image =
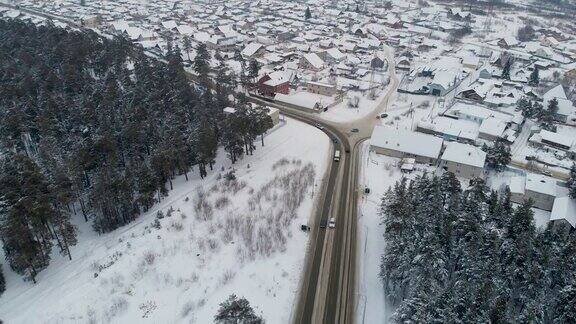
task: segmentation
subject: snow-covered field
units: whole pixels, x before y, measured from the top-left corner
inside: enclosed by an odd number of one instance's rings
[[[377,97],[370,99],[367,93],[364,93],[349,91],[347,95],[342,102],[328,109],[328,111],[320,113],[321,118],[328,121],[339,122],[349,122],[363,117],[373,112],[377,108],[379,103],[381,102],[388,91],[378,88],[376,93]],[[357,107],[349,107],[349,101],[356,96],[359,99]]]
[[[236,179],[225,176],[233,167],[221,151],[214,170],[202,181],[195,170],[188,182],[181,176],[174,181],[175,187],[166,198],[132,224],[101,236],[96,235],[79,215],[75,221],[79,228],[79,244],[72,249],[73,261],[54,253],[50,266],[39,274],[37,285],[26,281],[3,265],[8,287],[0,300],[0,318],[7,323],[211,323],[220,303],[232,294],[246,297],[257,312],[269,323],[289,323],[300,280],[308,238],[299,228],[300,224],[308,222],[329,158],[329,139],[316,128],[288,119],[287,123],[277,128],[265,138],[265,146],[257,148],[253,156],[248,156],[233,166]]]

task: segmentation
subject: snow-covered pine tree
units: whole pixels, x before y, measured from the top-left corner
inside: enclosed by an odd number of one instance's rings
[[[572,199],[576,199],[576,164],[572,164],[571,168],[570,169],[569,179],[568,179],[567,183],[569,191],[569,194]]]
[[[218,311],[214,318],[214,321],[219,324],[263,324],[264,320],[259,316],[258,316],[245,298],[239,298],[233,294],[225,301],[221,303]]]
[[[533,86],[537,86],[539,83],[539,68],[535,65],[533,68],[533,70],[530,75],[529,78],[529,82],[528,80],[529,85]]]
[[[1,296],[3,292],[4,292],[6,288],[6,284],[4,275],[3,273],[2,264],[0,264],[0,296]]]
[[[502,141],[498,140],[494,144],[493,146],[489,147],[485,145],[482,149],[487,152],[486,161],[487,166],[496,171],[496,172],[500,172],[504,170],[506,166],[511,162],[511,156],[510,147]]]

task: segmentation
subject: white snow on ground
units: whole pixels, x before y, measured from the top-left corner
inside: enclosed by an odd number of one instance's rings
[[[387,323],[394,310],[386,303],[383,284],[379,276],[381,259],[385,249],[384,228],[379,212],[381,199],[390,186],[394,185],[403,175],[410,179],[422,174],[426,170],[433,173],[435,168],[417,164],[415,171],[409,174],[403,174],[399,169],[399,163],[400,159],[377,154],[369,151],[369,142],[365,141],[361,149],[361,172],[359,183],[361,188],[368,187],[371,192],[360,199],[360,206],[358,252],[359,294],[357,312],[357,323]]]
[[[269,323],[289,323],[298,292],[308,239],[307,235],[299,230],[300,224],[307,223],[329,159],[329,139],[316,128],[288,119],[286,124],[276,129],[265,138],[265,146],[257,148],[253,156],[246,157],[235,165],[237,181],[228,181],[222,175],[233,167],[221,151],[214,171],[202,181],[195,171],[187,183],[183,176],[176,179],[170,195],[133,223],[107,234],[98,236],[78,217],[74,220],[79,226],[79,244],[72,249],[72,262],[54,253],[51,265],[39,274],[37,285],[27,282],[4,265],[8,288],[0,300],[0,318],[7,323],[180,323],[211,323],[220,304],[232,293],[246,297],[259,314]],[[159,220],[162,229],[152,227],[159,210],[166,216]],[[302,200],[299,208],[290,208],[298,202],[300,192]]]
[[[326,112],[322,112],[320,116],[324,120],[336,122],[347,122],[352,120],[359,119],[369,114],[375,110],[380,102],[381,102],[388,91],[378,88],[376,94],[378,96],[374,99],[369,99],[368,94],[354,91],[349,91],[343,101],[333,107],[329,108]],[[359,101],[357,107],[349,107],[349,101],[356,96]]]

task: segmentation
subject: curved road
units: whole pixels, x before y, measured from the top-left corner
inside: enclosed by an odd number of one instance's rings
[[[280,109],[284,115],[314,125],[320,125],[325,133],[331,138],[336,148],[342,152],[340,162],[331,162],[328,181],[324,183],[322,202],[315,218],[311,222],[311,242],[307,252],[307,260],[301,284],[299,301],[294,312],[293,323],[353,323],[356,303],[356,261],[357,211],[359,191],[358,181],[360,146],[363,141],[369,138],[378,121],[377,116],[387,109],[392,96],[397,91],[398,81],[394,69],[395,64],[391,63],[388,67],[391,82],[387,87],[387,92],[372,112],[362,118],[343,123],[339,123],[323,120],[319,114],[310,113],[251,97],[252,101]],[[320,229],[317,225],[327,222],[332,216],[336,219],[336,229]],[[388,50],[388,62],[394,62],[391,54]],[[358,128],[357,134],[350,131],[354,128]]]

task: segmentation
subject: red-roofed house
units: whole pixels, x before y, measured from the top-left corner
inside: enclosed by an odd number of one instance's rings
[[[263,76],[258,80],[257,85],[259,91],[262,95],[274,97],[278,93],[289,95],[292,72],[288,71],[277,71],[270,73]]]

